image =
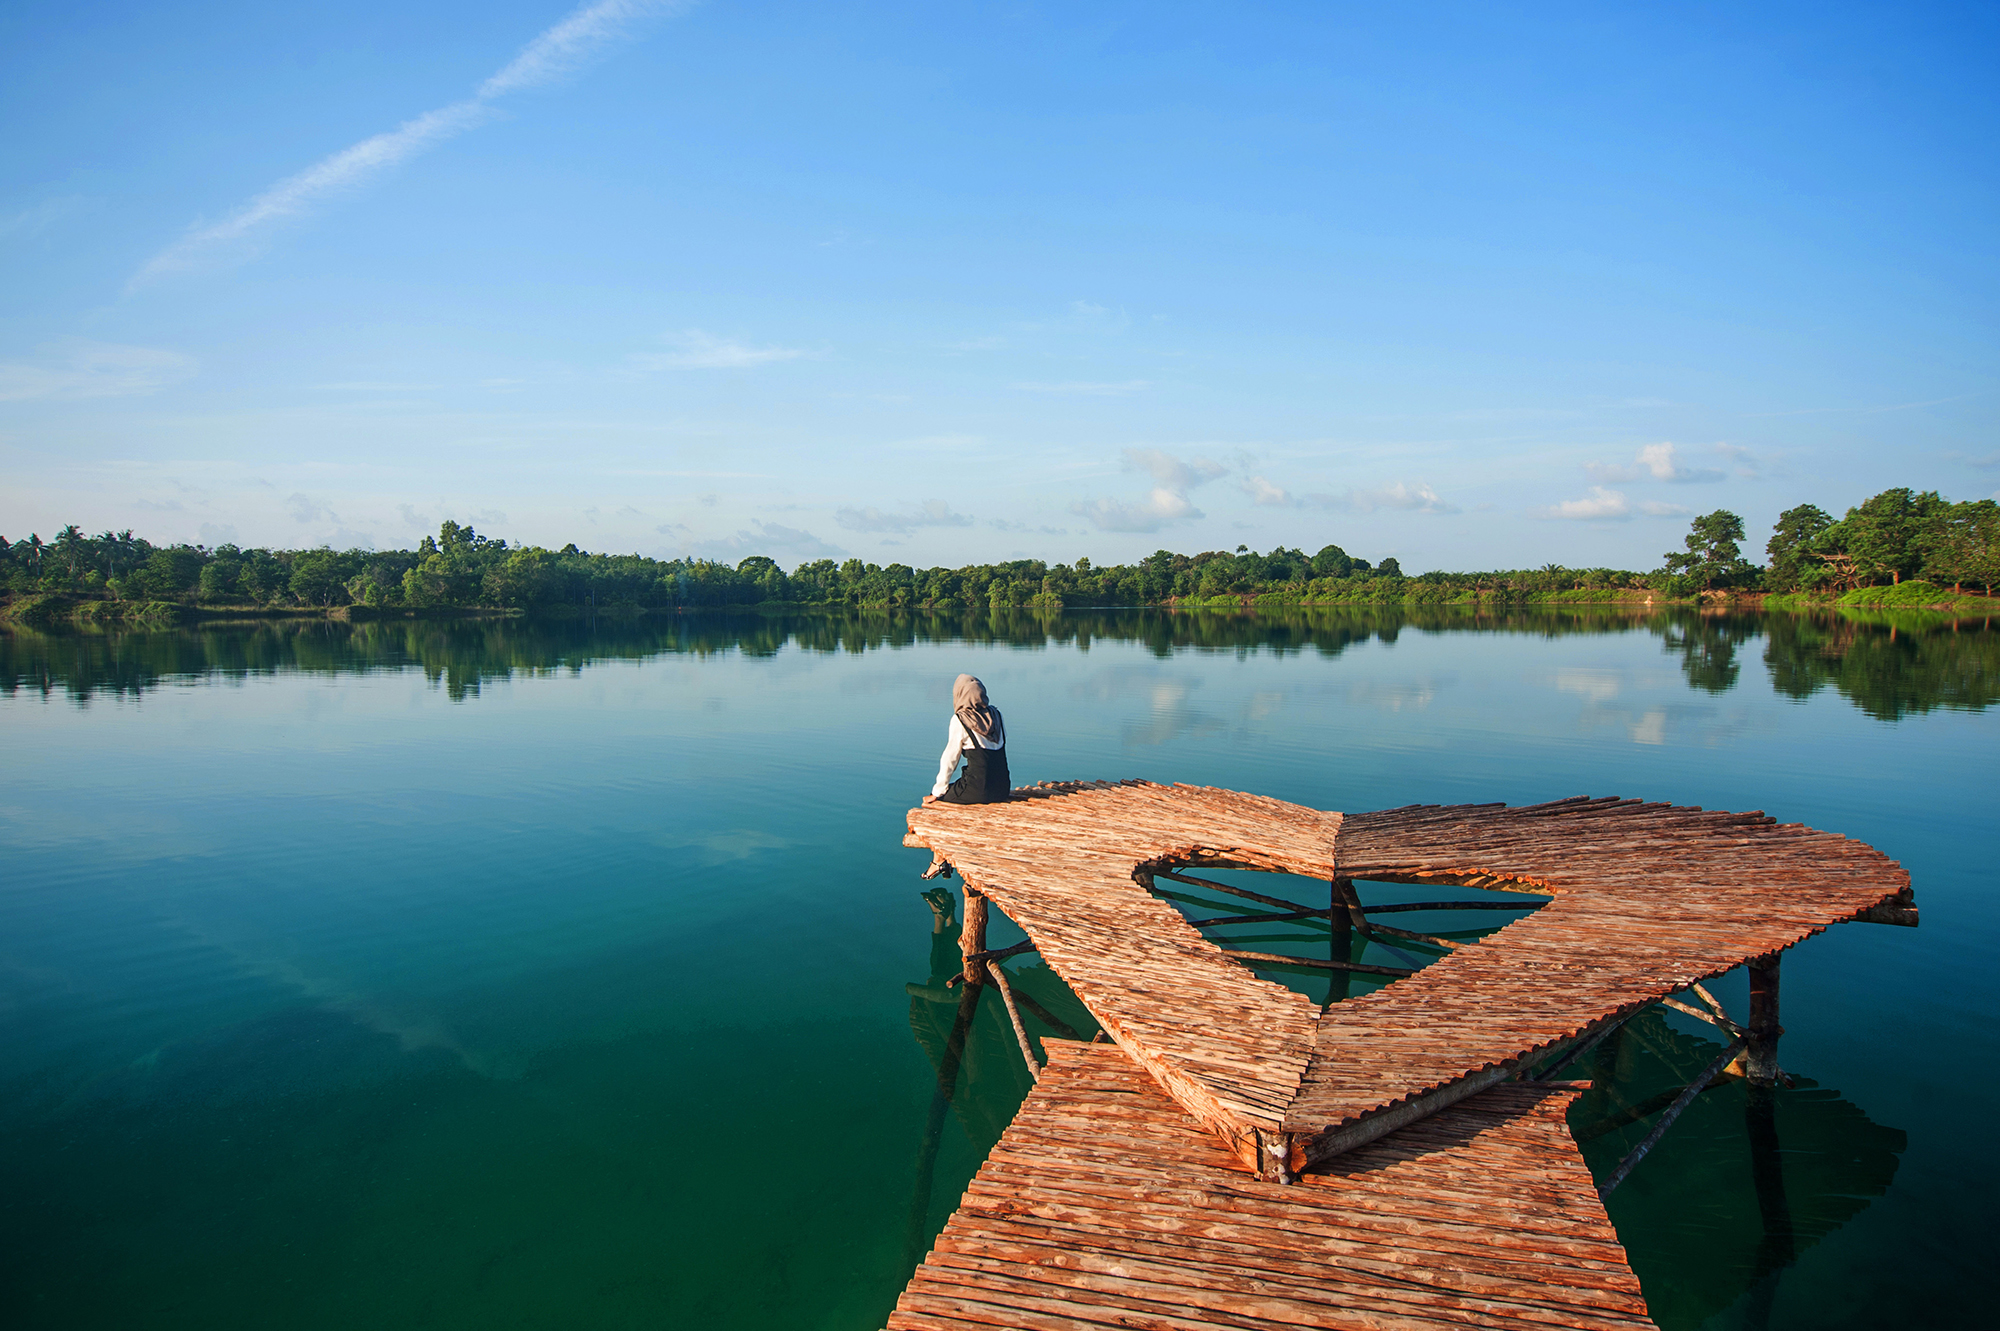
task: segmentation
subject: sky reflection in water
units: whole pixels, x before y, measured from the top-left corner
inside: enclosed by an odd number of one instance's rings
[[[1235,786],[1329,809],[1614,794],[1768,812],[1870,840],[1913,871],[1924,928],[1837,927],[1787,957],[1783,1061],[1801,1083],[1760,1106],[1738,1085],[1705,1094],[1612,1205],[1662,1325],[1868,1326],[1971,1309],[1980,1284],[1965,1246],[1995,1179],[1978,1107],[1992,1102],[1994,913],[1982,891],[1994,850],[1996,635],[1976,622],[1532,613],[1488,619],[1320,614],[1270,618],[1088,612],[1051,619],[798,618],[276,626],[102,636],[0,635],[0,713],[13,777],[0,804],[1,1315],[18,1326],[874,1325],[1028,1084],[1002,1016],[976,1013],[947,1105],[935,1093],[953,1030],[950,930],[917,895],[923,854],[900,846],[901,815],[932,775],[954,673],[979,673],[1009,717],[1016,780],[1122,775]],[[1705,1029],[1657,1017],[1605,1051],[1573,1120],[1593,1167],[1605,1172],[1646,1127],[1634,1114],[1708,1060]],[[1088,1035],[1088,1014],[1030,957],[1018,982],[1054,1019]],[[1778,1244],[1760,1220],[1775,1158],[1791,1222]],[[1286,951],[1283,928],[1234,935]],[[1717,991],[1740,1014],[1740,971]]]

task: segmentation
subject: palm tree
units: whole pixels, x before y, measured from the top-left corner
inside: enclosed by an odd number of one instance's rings
[[[35,573],[38,580],[41,574],[42,554],[46,546],[38,534],[32,533],[27,542],[30,554],[34,562]]]
[[[77,564],[82,553],[86,538],[77,524],[68,524],[60,531],[55,543],[56,549],[67,557],[70,583],[74,584],[77,578]]]

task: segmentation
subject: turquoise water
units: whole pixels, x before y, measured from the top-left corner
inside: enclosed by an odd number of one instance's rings
[[[2000,638],[1982,623],[1571,615],[1195,617],[1134,613],[956,620],[785,618],[247,627],[104,636],[0,635],[0,1320],[13,1327],[874,1327],[1029,1084],[1002,1013],[984,1004],[956,1049],[955,931],[918,896],[926,853],[901,847],[902,816],[933,775],[955,673],[979,673],[1009,718],[1015,780],[1132,776],[1230,786],[1331,809],[1613,794],[1767,812],[1866,839],[1912,870],[1923,927],[1839,926],[1786,958],[1782,1060],[1798,1085],[1761,1104],[1733,1082],[1702,1095],[1610,1205],[1663,1326],[1860,1327],[1987,1318],[1980,1238],[1994,1193],[1994,793],[2000,789]],[[1571,1121],[1600,1176],[1647,1130],[1646,1112],[1720,1048],[1689,1018],[1652,1015],[1604,1048]],[[1020,988],[1077,1035],[1094,1028],[1058,980],[1028,957],[1014,963]],[[1311,929],[1258,925],[1218,932],[1265,951],[1312,951]],[[1274,969],[1269,974],[1324,999],[1324,976]],[[1741,1017],[1741,972],[1714,987]],[[1460,915],[1422,928],[1497,924]]]

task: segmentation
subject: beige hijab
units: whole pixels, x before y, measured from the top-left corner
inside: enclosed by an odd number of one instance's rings
[[[989,703],[984,685],[979,679],[968,674],[960,674],[954,683],[953,702],[955,714],[968,731],[989,743],[1004,744],[1004,725],[1000,712]]]

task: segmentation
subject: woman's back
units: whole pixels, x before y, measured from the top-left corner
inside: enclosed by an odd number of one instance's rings
[[[1004,801],[1011,797],[1011,777],[1008,764],[1005,726],[999,710],[991,705],[982,682],[968,674],[960,674],[954,684],[954,712],[948,727],[947,742],[931,798],[953,803],[983,803]],[[966,766],[963,774],[953,781],[952,774],[962,757]]]

